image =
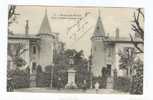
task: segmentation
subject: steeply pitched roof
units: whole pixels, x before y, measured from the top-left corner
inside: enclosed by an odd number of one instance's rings
[[[39,33],[51,33],[51,29],[48,18],[47,13],[47,9],[45,12],[45,15],[41,23],[40,30],[39,28]]]
[[[105,37],[104,40],[104,42],[115,43],[132,43],[131,39],[127,37],[121,37],[117,39],[114,37]],[[137,40],[134,42],[141,43],[143,42],[141,40]]]
[[[92,35],[97,36],[104,36],[105,35],[105,31],[103,25],[100,15],[101,14],[99,14],[96,25],[94,32],[94,34]]]
[[[9,34],[8,37],[8,39],[40,39],[40,37],[35,36],[37,35],[28,34],[30,35],[22,34]]]

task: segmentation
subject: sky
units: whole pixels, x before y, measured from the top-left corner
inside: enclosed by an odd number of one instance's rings
[[[105,30],[105,34],[111,36],[115,36],[115,32],[116,28],[119,28],[120,32],[120,37],[129,37],[129,34],[134,32],[131,29],[131,25],[133,18],[133,14],[135,10],[135,8],[125,8],[97,7],[71,7],[51,6],[17,6],[16,11],[16,13],[21,14],[17,16],[16,23],[13,23],[10,27],[10,28],[14,33],[15,34],[25,34],[25,24],[26,20],[29,20],[29,34],[38,34],[39,28],[45,14],[45,10],[47,9],[47,13],[52,32],[59,33],[59,39],[66,44],[65,47],[66,49],[71,48],[69,49],[83,50],[84,52],[85,57],[87,57],[90,55],[91,47],[91,41],[90,39],[94,31],[97,20],[97,17],[100,16]]]

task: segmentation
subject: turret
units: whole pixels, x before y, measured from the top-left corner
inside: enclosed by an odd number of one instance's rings
[[[42,65],[42,69],[45,70],[45,67],[49,65],[52,65],[53,63],[53,57],[54,41],[55,37],[51,31],[50,23],[49,22],[47,13],[47,9],[46,8],[44,17],[40,25],[40,28],[38,33],[37,36],[39,36],[41,40],[40,51],[40,62],[39,60],[41,67]]]
[[[98,17],[95,28],[93,35],[91,38],[92,46],[92,55],[91,53],[92,57],[92,69],[91,67],[94,76],[99,77],[97,76],[102,76],[101,72],[102,68],[106,65],[105,62],[106,64],[105,55],[105,47],[103,39],[105,38],[105,32],[102,21],[100,16],[100,12],[99,11]]]

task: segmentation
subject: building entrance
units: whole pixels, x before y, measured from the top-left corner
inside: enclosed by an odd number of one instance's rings
[[[107,70],[108,76],[111,76],[111,64],[107,64]]]

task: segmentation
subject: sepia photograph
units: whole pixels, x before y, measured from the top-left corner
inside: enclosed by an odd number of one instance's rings
[[[143,86],[144,52],[144,8],[120,7],[85,6],[63,6],[19,5],[9,5],[8,10],[8,35],[7,44],[7,86],[6,88],[7,92],[22,92],[45,93],[71,93],[94,94],[115,94],[138,95],[143,95]]]

